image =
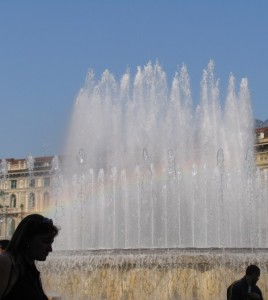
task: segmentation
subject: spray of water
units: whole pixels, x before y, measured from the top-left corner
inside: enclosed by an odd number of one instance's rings
[[[264,247],[268,246],[267,201],[267,185],[263,184],[255,166],[253,147],[254,142],[252,113],[247,79],[242,79],[237,93],[233,74],[229,79],[228,92],[222,108],[220,104],[219,81],[214,78],[214,64],[211,60],[202,76],[200,101],[197,107],[192,106],[190,82],[186,66],[182,66],[180,72],[176,73],[170,85],[167,81],[166,74],[158,63],[154,64],[149,63],[144,68],[138,67],[136,75],[132,78],[130,73],[124,74],[119,82],[109,71],[105,71],[99,80],[95,79],[93,71],[89,72],[84,86],[80,91],[75,102],[66,149],[65,170],[61,196],[57,192],[57,219],[62,228],[62,233],[56,241],[58,249],[168,248],[175,247]]]

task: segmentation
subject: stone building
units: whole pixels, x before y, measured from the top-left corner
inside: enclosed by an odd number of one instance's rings
[[[6,238],[10,238],[14,230],[22,218],[31,213],[42,213],[48,208],[51,196],[51,170],[53,157],[38,157],[34,158],[29,156],[25,159],[5,159],[0,160],[1,167],[0,172],[0,239]]]
[[[267,169],[268,171],[268,127],[258,127],[260,128],[256,128],[256,141],[255,145],[256,159],[256,163],[258,167],[262,170]]]

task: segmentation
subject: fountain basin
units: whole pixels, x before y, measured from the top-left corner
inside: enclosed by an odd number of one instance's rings
[[[42,281],[45,289],[49,295],[57,295],[66,300],[77,299],[82,300],[87,299],[117,299],[131,300],[140,299],[172,299],[193,300],[226,299],[226,290],[230,283],[244,276],[245,268],[250,264],[257,264],[261,270],[261,276],[258,284],[262,291],[264,298],[268,298],[268,253],[266,249],[230,248],[226,249],[212,248],[180,248],[173,249],[124,249],[81,251],[57,251],[50,255],[46,262],[37,264],[42,274]]]

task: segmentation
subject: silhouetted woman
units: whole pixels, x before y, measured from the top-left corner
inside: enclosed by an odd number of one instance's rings
[[[52,220],[37,214],[32,214],[24,218],[19,224],[15,231],[5,252],[0,255],[0,300],[46,300],[48,299],[43,290],[40,278],[40,274],[35,265],[35,261],[45,261],[48,255],[52,250],[52,244],[58,233],[58,228],[54,225]]]

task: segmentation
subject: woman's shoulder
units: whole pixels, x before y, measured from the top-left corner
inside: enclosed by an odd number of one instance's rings
[[[13,261],[11,257],[10,257],[8,253],[4,252],[5,253],[0,254],[0,300],[5,291],[7,290],[10,279],[11,269],[12,271]],[[13,277],[12,280],[13,282]]]
[[[1,254],[0,255],[0,277],[3,277],[1,278],[8,276],[10,271],[13,267],[14,265],[14,261],[11,255],[5,252]]]
[[[5,267],[9,266],[9,267],[13,264],[13,260],[12,256],[8,253],[4,252],[5,253],[1,253],[0,256],[0,269],[1,267]]]

